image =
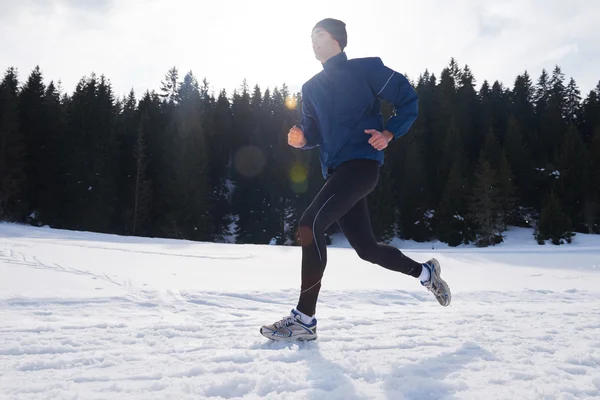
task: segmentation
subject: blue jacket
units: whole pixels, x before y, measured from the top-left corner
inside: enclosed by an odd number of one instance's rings
[[[385,66],[379,57],[348,59],[344,51],[324,62],[323,69],[302,86],[302,115],[299,126],[303,131],[307,142],[303,149],[320,148],[320,157],[323,176],[327,178],[332,170],[345,161],[358,158],[375,159],[383,166],[384,156],[382,151],[378,151],[369,144],[370,134],[365,133],[366,129],[384,130],[383,120],[380,110],[380,101],[383,99],[394,105],[396,112],[387,122],[386,129],[393,133],[396,139],[407,133],[418,115],[418,98],[416,92],[405,76]]]

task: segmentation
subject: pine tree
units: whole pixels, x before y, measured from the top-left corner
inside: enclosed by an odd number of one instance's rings
[[[586,183],[584,174],[588,168],[588,162],[589,158],[584,144],[579,134],[574,125],[570,125],[561,147],[561,155],[558,161],[558,174],[560,174],[557,179],[558,187],[556,194],[560,200],[564,210],[569,218],[574,229],[582,229],[582,223],[581,212],[584,206],[584,201],[588,187]]]
[[[504,232],[507,228],[509,224],[515,224],[519,222],[522,217],[516,209],[518,202],[514,175],[509,163],[506,151],[504,148],[501,155],[500,164],[497,171],[496,185],[498,188],[498,200],[500,204],[501,213],[500,216],[500,232]]]
[[[534,98],[535,110],[535,121],[536,119],[535,130],[536,134],[530,144],[533,165],[538,168],[542,167],[546,167],[549,159],[549,155],[547,150],[548,146],[552,146],[547,139],[550,128],[549,117],[549,105],[550,89],[549,76],[546,70],[543,69],[536,86]]]
[[[165,207],[170,196],[168,184],[170,173],[169,167],[171,160],[168,153],[169,146],[173,138],[168,136],[167,121],[169,107],[166,102],[161,103],[160,97],[157,93],[146,91],[139,103],[138,108],[139,115],[142,116],[143,140],[145,144],[144,148],[147,165],[145,177],[150,183],[151,198],[149,202],[148,220],[145,233],[149,236],[160,236],[164,235],[163,227]],[[135,196],[130,196],[130,202],[134,202]],[[143,224],[139,229],[136,225],[136,231],[144,228]]]
[[[38,207],[37,224],[43,223],[53,227],[62,227],[62,221],[59,216],[64,191],[63,176],[63,162],[65,150],[62,145],[65,128],[65,111],[61,98],[61,94],[53,82],[50,82],[44,95],[43,106],[43,114],[41,118],[44,122],[44,144],[43,149],[45,162],[40,173],[38,192]]]
[[[546,146],[547,155],[550,160],[557,160],[559,153],[559,149],[566,131],[566,125],[564,117],[567,113],[566,109],[567,99],[566,89],[564,85],[564,75],[561,70],[557,65],[553,72],[550,82],[550,86],[548,102],[548,113],[545,119],[545,128],[542,139]]]
[[[161,226],[161,232],[168,237],[191,240],[209,240],[213,236],[210,204],[208,163],[206,141],[202,128],[199,84],[191,71],[186,74],[177,91],[175,105],[169,102],[170,114],[169,130],[173,140],[168,145],[166,163],[168,172],[165,177],[163,197],[164,211]]]
[[[541,212],[540,220],[534,232],[534,236],[539,244],[544,244],[546,240],[550,240],[555,245],[563,244],[565,239],[570,244],[574,235],[571,229],[571,222],[567,214],[563,212],[561,203],[553,191],[552,191],[546,200]]]
[[[433,217],[436,235],[439,240],[446,243],[451,246],[457,246],[463,243],[467,243],[472,239],[469,230],[466,219],[467,215],[466,203],[468,190],[467,181],[462,172],[462,168],[458,160],[453,166],[448,178],[442,199]]]
[[[164,100],[169,103],[173,103],[177,102],[178,97],[179,79],[179,73],[177,67],[172,67],[165,76],[165,80],[161,82],[161,92],[160,97]]]
[[[486,140],[490,139],[490,133],[494,133],[494,114],[493,105],[494,101],[490,86],[485,80],[479,92],[480,110],[478,117],[476,134],[475,132],[473,136],[477,139],[472,139],[476,144],[468,151],[468,160],[470,169],[473,170],[476,166],[478,161],[478,157],[482,149],[486,148]],[[494,139],[497,140],[497,136],[493,135]]]
[[[482,153],[479,160],[479,164],[475,174],[475,178],[472,192],[469,203],[469,217],[475,223],[477,238],[477,245],[483,247],[496,244],[502,241],[501,233],[504,229],[502,214],[503,210],[502,203],[500,199],[501,194],[500,189],[497,184],[498,180],[496,175],[496,171],[492,168],[490,161]]]
[[[235,141],[238,146],[235,151],[233,162],[234,170],[234,180],[236,188],[234,192],[233,205],[234,212],[237,216],[236,236],[238,243],[269,243],[268,233],[260,222],[264,220],[264,212],[266,207],[259,179],[264,170],[267,161],[263,149],[258,146],[258,134],[254,129],[256,124],[253,112],[252,102],[246,80],[244,80],[241,87],[241,92],[234,92],[233,105],[233,127],[235,136]],[[256,103],[253,110],[258,111]]]
[[[600,224],[599,218],[600,206],[600,125],[597,129],[592,141],[589,154],[589,163],[585,172],[584,179],[587,190],[585,202],[583,210],[583,217],[585,226],[587,227],[588,233],[600,233],[598,227]]]
[[[468,66],[465,66],[461,74],[457,91],[457,112],[456,117],[452,120],[449,130],[460,137],[460,143],[453,144],[466,149],[467,154],[478,150],[479,143],[475,133],[478,128],[478,117],[480,109],[478,95],[475,89],[476,82],[472,72]],[[449,172],[452,163],[447,161],[444,164],[444,169]]]
[[[580,130],[583,138],[586,143],[591,143],[595,131],[600,125],[600,82],[599,85],[599,89],[590,91],[582,106],[582,116],[580,126]]]
[[[208,152],[209,164],[210,184],[212,196],[212,213],[214,225],[214,236],[213,240],[223,242],[230,235],[229,226],[232,221],[229,215],[230,210],[231,192],[231,162],[233,151],[231,146],[232,140],[232,134],[230,104],[225,91],[221,90],[211,115],[212,121],[210,128],[206,132],[209,150]]]
[[[440,83],[433,89],[431,109],[427,111],[431,117],[429,125],[423,132],[427,132],[426,146],[422,147],[428,151],[423,155],[427,159],[433,159],[438,160],[443,159],[445,152],[443,145],[451,122],[456,113],[456,88],[457,84],[453,76],[452,70],[456,70],[451,62],[450,66],[443,69],[440,78]],[[444,175],[445,177],[448,171],[443,170],[441,163],[427,163],[426,165],[432,196],[436,199],[441,198],[445,184]],[[435,77],[431,78],[435,83]]]
[[[17,221],[22,221],[26,210],[26,204],[22,201],[22,197],[26,190],[27,178],[26,172],[27,154],[26,140],[19,126],[18,101],[18,87],[17,70],[9,67],[0,83],[0,220]]]
[[[499,81],[495,81],[491,89],[490,96],[492,111],[492,128],[495,133],[496,134],[500,144],[504,144],[504,134],[506,131],[506,125],[509,117],[510,97],[509,91]]]
[[[452,118],[448,127],[447,133],[444,144],[444,153],[443,157],[440,161],[441,166],[441,170],[447,172],[442,177],[445,181],[445,179],[449,173],[452,166],[458,158],[461,160],[465,157],[465,147],[462,134],[455,122],[454,118]]]
[[[531,155],[532,149],[538,149],[542,146],[535,123],[534,98],[535,94],[533,84],[527,70],[523,75],[519,75],[515,81],[511,97],[511,105],[509,118],[507,128],[505,145],[507,149],[507,155],[518,185],[522,194],[523,203],[529,205],[533,204],[531,196],[524,193],[523,189],[527,187],[532,166]],[[521,157],[522,162],[528,165],[520,165],[516,157]],[[523,149],[522,152],[517,149]]]
[[[514,173],[515,199],[522,206],[531,207],[534,203],[532,199],[537,194],[532,191],[531,175],[530,172],[531,168],[530,164],[528,147],[524,141],[521,129],[515,116],[511,115],[508,122],[505,145],[505,154],[509,169]]]
[[[394,223],[393,214],[393,205],[397,204],[399,217],[398,226],[399,236],[404,239],[410,239],[418,241],[424,241],[430,239],[432,235],[432,229],[429,214],[435,205],[431,199],[423,156],[423,151],[416,140],[421,131],[416,130],[399,143],[392,143],[393,147],[388,155],[387,163],[393,168],[395,159],[401,165],[401,169],[396,168],[397,172],[389,172],[389,178],[384,175],[380,185],[387,185],[386,179],[397,181],[395,190],[384,188],[379,190],[388,191],[387,208],[381,214],[381,224],[384,225],[387,217],[387,224]],[[396,174],[398,175],[398,179],[394,179]]]
[[[143,113],[137,133],[137,137],[133,149],[133,157],[135,164],[134,191],[132,223],[132,234],[135,235],[145,234],[147,232],[151,207],[152,195],[152,182],[147,178],[148,160],[146,154],[146,149],[145,136],[149,121],[147,113]]]
[[[501,151],[501,146],[498,139],[496,134],[493,129],[489,129],[486,133],[484,143],[483,152],[483,156],[490,164],[491,168],[497,171],[500,167],[502,154]],[[478,161],[481,167],[481,157]]]
[[[118,145],[115,128],[118,112],[110,83],[102,76],[98,79],[94,73],[90,78],[81,79],[67,107],[67,125],[63,145],[69,147],[69,152],[65,154],[65,198],[62,204],[62,214],[67,228],[106,233],[113,232],[117,203],[117,177],[119,173],[119,164],[117,154]]]
[[[571,78],[565,92],[565,100],[564,113],[563,117],[566,123],[572,125],[579,125],[581,118],[581,93],[574,79]]]
[[[118,141],[119,151],[119,168],[120,172],[118,178],[118,194],[116,219],[115,223],[119,232],[126,234],[133,234],[134,209],[134,205],[131,199],[134,197],[136,182],[136,162],[133,157],[134,147],[136,143],[140,124],[136,98],[133,89],[129,93],[128,97],[123,102],[123,108],[118,119],[118,126],[116,136]]]
[[[525,71],[523,75],[519,75],[516,79],[514,85],[511,95],[511,106],[510,110],[516,121],[523,131],[524,135],[524,139],[527,144],[531,142],[530,138],[534,133],[534,108],[533,104],[535,95],[533,83],[527,71]]]
[[[39,224],[43,223],[40,219],[39,200],[42,191],[47,189],[51,183],[48,179],[46,169],[50,162],[47,151],[49,143],[46,133],[47,125],[44,100],[46,91],[40,69],[35,67],[19,94],[19,128],[27,143],[27,160],[26,164],[27,186],[26,190],[23,194],[22,200],[28,207],[29,220],[33,223]]]

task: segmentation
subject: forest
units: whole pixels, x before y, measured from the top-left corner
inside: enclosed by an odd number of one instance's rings
[[[289,129],[300,121],[301,93],[291,93],[285,83],[273,88],[249,87],[245,79],[232,93],[210,91],[208,79],[201,80],[190,71],[182,75],[175,66],[165,73],[158,90],[117,95],[107,77],[93,73],[80,79],[72,93],[63,92],[60,82],[46,82],[38,65],[22,78],[14,66],[5,71],[0,82],[0,220],[55,228],[125,235],[216,242],[297,245],[297,221],[323,183],[317,150],[296,150],[286,143]],[[500,243],[508,226],[530,227],[538,243],[568,244],[577,232],[600,234],[600,83],[588,93],[582,93],[573,78],[567,79],[558,64],[533,78],[526,70],[507,86],[499,81],[478,83],[468,64],[461,67],[453,57],[439,75],[426,70],[418,77],[408,77],[419,96],[419,116],[408,133],[388,146],[378,188],[367,197],[374,230],[379,241],[389,242],[394,237],[419,241],[439,240],[453,246],[473,243],[480,247]],[[383,121],[395,113],[392,105],[382,102]],[[337,232],[336,223],[328,229],[328,235]]]

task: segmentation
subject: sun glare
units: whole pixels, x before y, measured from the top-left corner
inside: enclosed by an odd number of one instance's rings
[[[285,104],[288,109],[295,109],[297,106],[297,100],[295,97],[291,96],[287,96],[286,101],[285,99]]]

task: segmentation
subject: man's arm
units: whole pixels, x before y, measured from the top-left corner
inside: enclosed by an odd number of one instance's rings
[[[302,114],[300,122],[300,128],[303,132],[306,140],[306,144],[300,149],[306,150],[311,149],[319,145],[320,140],[320,136],[316,120],[309,104],[309,100],[307,96],[307,91],[303,85],[302,90]]]
[[[418,97],[416,92],[405,76],[385,66],[380,58],[375,58],[369,68],[368,75],[369,83],[374,93],[380,98],[392,104],[395,108],[395,114],[387,122],[386,129],[396,139],[406,134],[418,116]]]

